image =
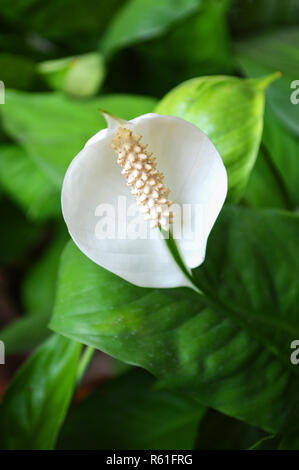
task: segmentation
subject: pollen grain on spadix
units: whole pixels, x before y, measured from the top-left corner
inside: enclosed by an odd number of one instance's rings
[[[133,133],[130,129],[123,127],[118,127],[111,146],[118,156],[117,163],[123,168],[121,172],[127,179],[127,185],[131,187],[131,193],[136,199],[137,204],[144,215],[145,220],[149,220],[152,228],[160,227],[165,230],[168,230],[173,217],[170,208],[173,202],[168,199],[170,191],[163,183],[164,176],[156,167],[156,160],[147,149],[147,145],[141,142],[142,136]]]

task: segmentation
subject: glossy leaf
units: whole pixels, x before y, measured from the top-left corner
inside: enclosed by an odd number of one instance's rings
[[[138,41],[145,40],[161,34],[167,30],[173,23],[186,17],[196,11],[201,3],[201,0],[165,0],[162,2],[159,0],[144,0],[141,2],[138,0],[128,0],[122,8],[118,12],[110,24],[108,29],[101,42],[101,49],[106,54],[110,54],[116,50],[129,45]]]
[[[0,145],[0,183],[2,187],[23,209],[28,216],[33,219],[44,219],[53,216],[57,216],[60,212],[60,194],[56,187],[35,162],[31,160],[27,152],[22,148],[12,144]]]
[[[255,162],[260,142],[263,124],[264,100],[264,89],[274,77],[268,77],[254,81],[238,79],[234,77],[218,76],[212,76],[189,80],[168,93],[159,103],[155,111],[160,114],[177,116],[187,120],[196,125],[207,134],[218,150],[228,171],[229,199],[235,201],[241,196]]]
[[[4,395],[0,410],[1,417],[0,424],[0,448],[12,450],[29,449],[40,450],[53,448],[58,432],[63,420],[72,395],[81,345],[55,334],[29,359],[19,371]]]
[[[193,449],[198,425],[205,410],[195,400],[175,391],[160,390],[155,387],[155,381],[153,377],[141,370],[134,370],[101,386],[84,400],[71,410],[61,431],[61,435],[58,444],[58,449],[126,449]]]
[[[102,350],[122,361],[143,367],[157,376],[169,387],[183,388],[204,404],[272,432],[284,426],[288,418],[299,419],[293,411],[299,388],[299,381],[277,358],[231,320],[207,308],[198,294],[187,288],[175,289],[148,289],[136,287],[95,265],[76,248],[71,242],[63,253],[61,265],[57,299],[50,327],[71,338]]]
[[[227,313],[279,356],[288,366],[292,367],[289,359],[291,341],[299,335],[298,298],[297,274],[299,270],[298,238],[299,234],[299,216],[286,212],[277,212],[269,210],[256,210],[244,209],[231,206],[227,208],[219,218],[208,244],[206,262],[194,271],[199,286],[220,310]]]

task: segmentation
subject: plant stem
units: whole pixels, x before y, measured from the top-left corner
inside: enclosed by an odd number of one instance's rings
[[[77,385],[80,383],[92,358],[95,351],[94,347],[87,346],[84,352],[81,357],[78,365],[76,383],[77,381]]]
[[[171,228],[169,231],[169,238],[165,238],[165,241],[168,248],[173,258],[180,269],[189,281],[191,284],[193,289],[198,293],[202,295],[203,295],[203,293],[199,288],[193,276],[192,272],[185,264],[182,256],[175,240],[172,233]]]

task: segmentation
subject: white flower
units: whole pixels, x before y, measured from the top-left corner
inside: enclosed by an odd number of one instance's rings
[[[174,237],[184,263],[189,271],[204,261],[207,239],[224,202],[227,191],[227,174],[221,158],[211,141],[200,129],[186,121],[172,116],[163,116],[150,113],[128,121],[124,121],[105,114],[108,127],[91,138],[70,165],[65,176],[62,191],[62,211],[71,236],[81,251],[96,263],[134,284],[144,287],[167,287],[190,286],[190,281],[175,261],[159,229],[167,229],[168,223],[173,223]],[[106,239],[98,236],[96,228],[105,207],[111,218],[106,217],[105,224],[111,223]],[[131,209],[138,206],[142,212],[130,221],[131,217],[125,218],[120,212],[120,196]],[[141,228],[142,237],[132,238],[132,226]],[[144,238],[144,224],[149,229]],[[115,214],[117,221],[111,220]],[[170,190],[171,202],[168,196]],[[144,222],[145,217],[150,222]]]

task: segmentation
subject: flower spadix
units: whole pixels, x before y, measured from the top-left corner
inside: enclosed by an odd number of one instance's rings
[[[65,176],[62,192],[62,211],[71,236],[82,252],[95,262],[132,283],[144,287],[166,287],[189,286],[190,282],[175,260],[161,234],[170,227],[173,231],[177,246],[187,269],[191,269],[203,263],[208,236],[225,200],[227,189],[227,174],[221,158],[211,141],[200,129],[184,120],[170,116],[161,116],[153,113],[140,116],[130,121],[124,121],[105,113],[108,126],[91,138],[70,165]],[[99,236],[99,223],[103,229],[103,221],[107,229],[107,236]],[[145,226],[147,231],[137,229]]]
[[[173,219],[170,207],[172,203],[168,198],[170,190],[163,184],[164,175],[156,169],[156,159],[152,157],[152,153],[146,150],[147,145],[140,142],[141,136],[137,134],[134,135],[131,130],[120,126],[112,142],[112,147],[118,155],[117,163],[123,167],[122,174],[126,176],[128,186],[132,187],[131,194],[136,197],[137,204],[141,206],[141,210],[145,215],[145,220],[150,220],[150,227],[155,228],[160,226],[163,230],[168,230],[169,224]]]

